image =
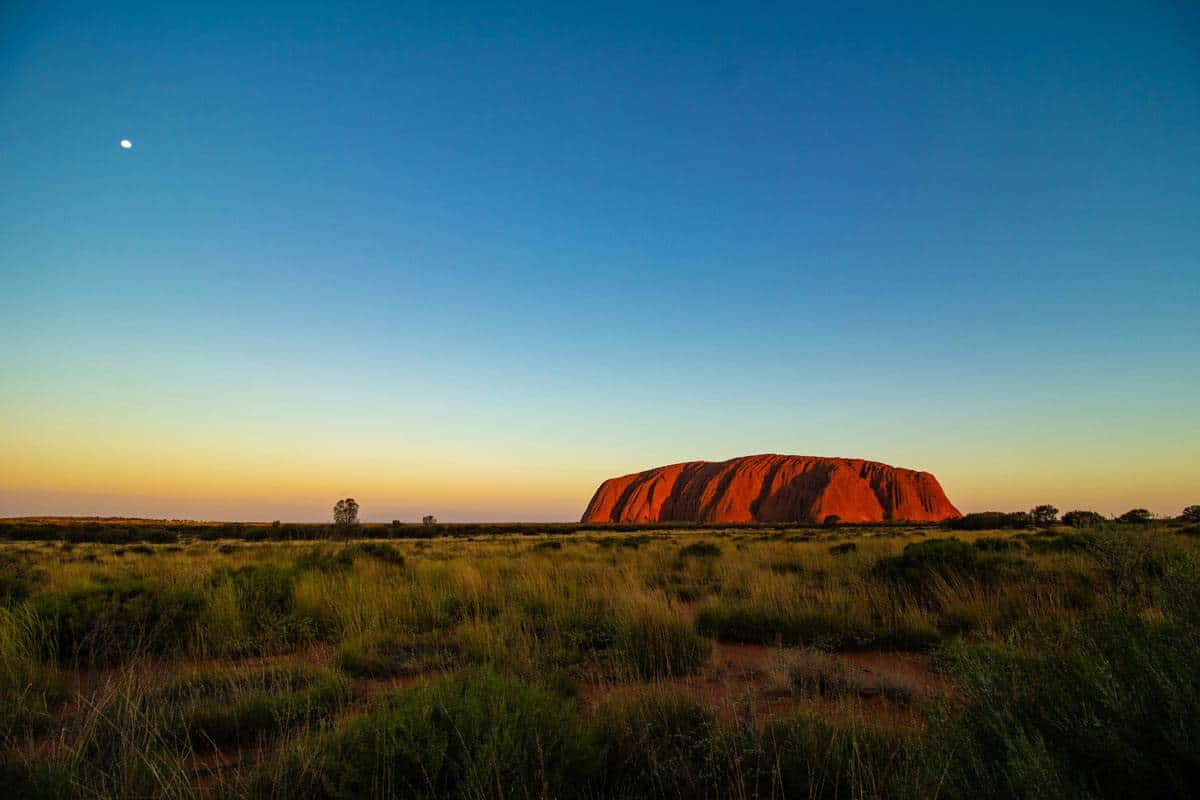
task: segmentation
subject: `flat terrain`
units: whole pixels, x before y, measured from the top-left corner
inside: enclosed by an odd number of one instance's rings
[[[4,523],[0,553],[0,784],[14,797],[831,797],[1192,796],[1200,782],[1200,544],[1194,528],[1151,524],[955,533],[935,527],[606,530],[583,526],[455,526],[436,539],[414,526],[361,528],[350,539],[314,541],[328,526],[207,526],[188,523],[41,520]]]

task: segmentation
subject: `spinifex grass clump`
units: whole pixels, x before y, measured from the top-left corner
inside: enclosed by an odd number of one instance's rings
[[[293,743],[278,762],[263,768],[256,783],[262,796],[319,798],[558,797],[593,771],[594,749],[585,738],[573,702],[532,685],[485,670],[471,671],[424,686],[400,691],[380,699],[369,712],[351,720],[336,731]]]
[[[967,542],[952,537],[912,543],[906,546],[902,554],[880,560],[875,567],[875,575],[881,578],[904,583],[916,590],[926,590],[934,579],[960,576],[983,582],[994,583],[1029,573],[1034,564],[995,547],[976,547]]]
[[[34,565],[30,557],[22,554],[0,552],[0,606],[12,606],[24,600],[32,594],[37,584],[44,580],[45,572]]]
[[[256,564],[233,568],[220,568],[210,575],[205,583],[207,601],[205,624],[202,632],[204,649],[214,654],[229,655],[271,652],[317,636],[317,625],[309,618],[297,613],[296,604],[297,571],[293,568],[267,564]]]
[[[176,733],[190,741],[194,748],[226,747],[232,744],[258,741],[319,720],[349,700],[349,683],[343,675],[330,671],[301,665],[260,670],[242,671],[226,669],[207,669],[184,675],[162,690],[156,699],[181,708],[181,724]]]
[[[441,672],[452,669],[462,661],[461,647],[456,640],[441,634],[395,631],[364,634],[346,640],[337,648],[336,661],[338,667],[351,676],[367,678],[383,678]]]
[[[141,580],[125,580],[67,592],[38,594],[33,599],[33,606],[45,631],[46,654],[66,663],[110,664],[126,660],[137,654],[163,655],[182,653],[191,640],[204,609],[204,599],[198,591]]]
[[[53,722],[52,710],[68,697],[57,668],[41,661],[43,632],[40,619],[25,606],[14,609],[0,608],[0,751],[12,740],[49,730]]]

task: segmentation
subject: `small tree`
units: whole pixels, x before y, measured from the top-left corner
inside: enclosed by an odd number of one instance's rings
[[[1147,524],[1151,522],[1153,518],[1151,512],[1146,509],[1139,508],[1129,510],[1118,518],[1118,522],[1134,524]]]
[[[427,526],[436,524],[438,519],[433,515],[427,515],[422,518],[422,523]]]
[[[822,524],[825,527],[833,528],[838,526],[840,522],[840,516],[831,514],[825,517]]]
[[[1045,503],[1030,510],[1029,514],[1032,522],[1035,526],[1046,527],[1056,524],[1058,520],[1058,509],[1053,506]]]
[[[1181,515],[1181,519],[1187,522],[1200,523],[1200,505],[1192,505],[1183,509]]]
[[[342,526],[350,526],[358,524],[358,517],[359,505],[352,497],[338,500],[333,509],[333,521],[335,525]]]

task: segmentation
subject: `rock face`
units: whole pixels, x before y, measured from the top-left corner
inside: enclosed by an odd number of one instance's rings
[[[915,521],[932,522],[961,516],[932,474],[859,459],[833,458],[768,454],[741,457],[722,462],[696,461],[670,465],[607,480],[596,491],[580,521],[587,523],[701,522],[708,523],[766,522],[820,523],[833,514],[843,522]]]

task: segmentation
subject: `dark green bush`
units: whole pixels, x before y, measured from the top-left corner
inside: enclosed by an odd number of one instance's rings
[[[828,551],[833,555],[844,555],[849,553],[856,552],[858,548],[856,543],[852,542],[846,542],[831,546]]]
[[[1147,509],[1140,508],[1129,510],[1116,519],[1118,522],[1127,524],[1148,525],[1153,521],[1153,515]]]
[[[972,531],[1028,528],[1032,523],[1032,517],[1026,512],[1015,512],[1009,513],[992,511],[971,513],[949,521],[945,524],[951,529]]]
[[[163,699],[181,706],[184,729],[178,733],[197,747],[216,746],[220,747],[262,740],[323,718],[350,699],[349,683],[345,677],[331,671],[312,668],[278,668],[249,673],[239,673],[219,670],[199,672],[181,679],[167,689]]]
[[[459,644],[442,636],[427,633],[410,635],[390,634],[360,636],[347,640],[339,646],[335,658],[338,667],[353,677],[383,678],[404,675],[411,675],[451,669],[459,663],[461,650]]]
[[[37,568],[27,559],[11,553],[0,552],[0,606],[11,606],[28,598],[45,575],[44,571]]]
[[[404,556],[395,546],[382,542],[361,542],[346,548],[352,558],[363,557],[386,563],[399,566],[404,564]]]
[[[721,763],[713,757],[720,730],[715,714],[711,710],[680,694],[659,690],[645,694],[617,695],[598,708],[589,726],[601,750],[601,767],[597,775],[596,797],[610,798],[673,797],[696,798],[715,795],[721,782]]]
[[[1093,511],[1079,510],[1073,510],[1065,513],[1062,518],[1062,524],[1074,528],[1090,528],[1099,527],[1103,525],[1107,522],[1106,518],[1100,514]]]
[[[678,554],[680,558],[714,558],[720,556],[722,551],[720,547],[714,543],[703,541],[699,541],[687,545],[681,548]]]
[[[46,654],[63,662],[77,662],[93,664],[112,664],[142,653],[156,655],[173,654],[182,651],[191,640],[204,608],[203,596],[194,591],[151,582],[130,580],[114,582],[90,589],[40,594],[33,598],[34,608],[47,632]]]
[[[385,696],[367,713],[301,747],[291,748],[275,768],[262,771],[257,785],[261,794],[278,797],[333,798],[440,798],[463,797],[519,798],[568,796],[593,773],[596,755],[594,745],[584,736],[572,702],[540,688],[488,671],[474,670]]]
[[[944,539],[934,539],[908,544],[901,555],[884,558],[875,565],[874,574],[879,578],[904,583],[915,589],[927,588],[935,577],[948,578],[959,576],[986,582],[995,582],[1030,571],[1033,564],[1007,552],[994,552],[975,547],[964,541],[953,537]]]
[[[1062,646],[1049,646],[1022,653],[994,647],[970,648],[958,653],[951,669],[960,679],[966,709],[948,728],[933,734],[955,757],[947,759],[951,784],[965,797],[1194,797],[1200,784],[1200,674],[1200,639],[1191,627],[1148,622],[1135,616],[1116,615],[1089,621]]]
[[[1022,541],[1014,538],[992,537],[982,537],[974,541],[974,547],[985,552],[1004,552],[1023,549]]]
[[[310,571],[333,572],[348,569],[353,566],[353,552],[347,547],[332,549],[324,547],[315,547],[300,555],[294,562],[296,569],[303,571]]]

